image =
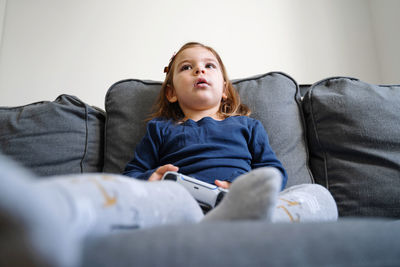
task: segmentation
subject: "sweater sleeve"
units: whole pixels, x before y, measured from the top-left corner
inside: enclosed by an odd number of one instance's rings
[[[133,159],[128,163],[123,174],[138,179],[147,180],[150,176],[159,166],[159,157],[158,153],[161,142],[161,137],[160,130],[157,123],[154,121],[150,121],[147,125],[147,130],[145,135],[141,141],[136,147]]]
[[[282,180],[282,191],[287,183],[287,174],[282,164],[276,156],[269,143],[269,139],[266,131],[263,126],[260,122],[256,120],[253,126],[251,131],[251,135],[249,143],[249,148],[252,155],[252,159],[251,166],[252,169],[263,167],[274,167],[278,169],[282,174],[283,179]]]

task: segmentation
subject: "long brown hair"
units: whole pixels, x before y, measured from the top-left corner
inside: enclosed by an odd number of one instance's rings
[[[182,111],[177,101],[173,103],[169,102],[166,96],[168,86],[173,86],[173,80],[175,60],[177,57],[183,50],[197,46],[202,47],[210,51],[217,59],[222,71],[223,78],[226,83],[226,92],[227,98],[221,100],[221,103],[219,111],[219,115],[225,118],[232,116],[249,116],[251,112],[249,108],[241,102],[240,97],[238,93],[229,79],[224,65],[218,53],[212,48],[197,42],[189,42],[182,46],[177,53],[173,55],[167,67],[165,67],[164,72],[166,72],[166,76],[161,88],[158,98],[153,108],[153,112],[150,116],[149,120],[157,117],[161,117],[178,121],[183,120],[185,116]]]

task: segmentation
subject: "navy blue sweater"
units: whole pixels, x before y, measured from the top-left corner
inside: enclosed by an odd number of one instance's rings
[[[127,164],[124,174],[139,179],[147,179],[159,167],[166,164],[172,164],[178,167],[180,173],[191,176],[206,182],[213,184],[215,179],[232,182],[236,177],[253,169],[266,166],[276,167],[283,173],[283,182],[282,189],[287,184],[287,175],[282,165],[269,145],[268,136],[262,124],[257,120],[243,116],[233,116],[221,121],[206,117],[196,122],[190,119],[180,124],[172,120],[154,119],[147,123],[147,132],[141,142],[137,145],[133,160]]]

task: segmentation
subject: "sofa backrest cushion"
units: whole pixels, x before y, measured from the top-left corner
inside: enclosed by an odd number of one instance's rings
[[[339,78],[326,79],[314,84],[304,97],[303,104],[304,113],[307,123],[310,154],[310,165],[317,183],[326,186],[336,199],[340,216],[369,216],[400,217],[400,86],[379,86],[370,84],[351,78]]]
[[[243,102],[251,108],[253,117],[261,121],[268,132],[270,143],[288,173],[288,186],[296,184],[313,182],[307,163],[307,153],[300,102],[299,88],[294,80],[285,74],[277,72],[273,72],[248,78],[233,81],[234,86],[238,90]],[[132,159],[135,147],[145,134],[146,124],[145,120],[148,116],[161,88],[161,82],[136,80],[131,79],[118,82],[111,86],[106,95],[105,106],[107,114],[106,125],[105,156],[104,172],[122,173],[128,161]]]
[[[104,111],[89,106],[76,97],[68,95],[60,95],[54,102],[45,101],[17,107],[0,107],[0,152],[11,157],[40,176],[46,176],[64,174],[102,171],[104,144],[103,144],[105,117]]]

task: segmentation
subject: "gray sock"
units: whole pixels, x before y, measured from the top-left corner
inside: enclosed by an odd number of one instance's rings
[[[279,195],[276,208],[272,217],[272,222],[311,222],[334,221],[338,220],[338,212],[335,200],[327,189],[317,184],[304,184],[293,186],[281,192]]]
[[[252,170],[252,171],[237,178],[232,184],[227,195],[224,198],[218,206],[205,215],[203,221],[236,220],[270,220],[275,207],[277,197],[281,187],[282,177],[280,171],[272,167],[265,167]]]
[[[79,261],[80,246],[74,236],[69,235],[67,222],[59,214],[64,212],[63,207],[48,194],[43,192],[36,184],[36,177],[14,162],[5,157],[0,155],[0,215],[18,224],[9,224],[8,232],[16,232],[18,229],[18,235],[9,237],[15,239],[6,244],[1,244],[4,240],[0,239],[0,247],[11,246],[12,250],[19,251],[18,258],[13,257],[12,254],[3,255],[2,262],[10,266],[15,262],[22,258],[25,262],[24,266],[77,266]],[[13,244],[20,244],[14,247]]]

